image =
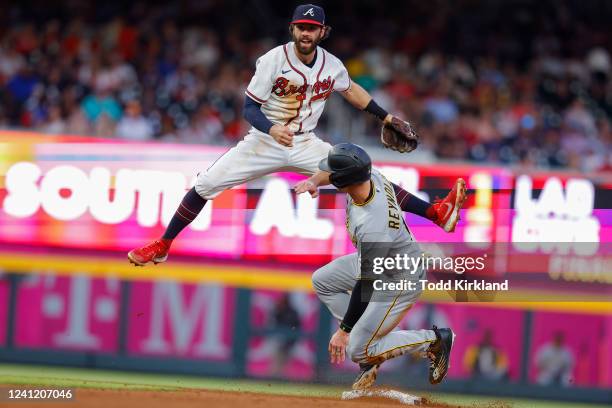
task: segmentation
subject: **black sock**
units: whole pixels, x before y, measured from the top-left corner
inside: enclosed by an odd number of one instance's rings
[[[398,186],[392,183],[398,203],[403,211],[412,213],[431,220],[435,218],[435,212],[431,210],[432,206],[429,202],[425,201],[410,193]]]
[[[186,194],[171,220],[162,238],[170,240],[174,239],[182,230],[194,220],[201,211],[207,201],[207,200],[203,198],[192,188]]]

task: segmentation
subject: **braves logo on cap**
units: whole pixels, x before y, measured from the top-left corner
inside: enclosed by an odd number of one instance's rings
[[[322,7],[316,5],[310,4],[304,4],[296,7],[294,11],[292,20],[290,24],[297,24],[301,23],[308,24],[312,24],[320,26],[325,26],[325,13]]]

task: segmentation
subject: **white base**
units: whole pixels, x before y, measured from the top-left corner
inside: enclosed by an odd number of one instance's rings
[[[395,390],[374,389],[372,390],[358,390],[346,391],[342,393],[341,400],[350,400],[363,397],[380,397],[395,400],[403,404],[408,405],[421,405],[421,398],[417,396],[412,395]]]

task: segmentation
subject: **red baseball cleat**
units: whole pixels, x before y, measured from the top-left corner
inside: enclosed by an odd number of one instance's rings
[[[459,212],[466,198],[466,187],[464,179],[458,178],[453,188],[444,199],[440,200],[439,199],[435,200],[433,206],[436,216],[435,223],[447,232],[454,232],[456,225],[460,219]]]
[[[143,247],[132,250],[128,254],[128,258],[130,262],[137,266],[143,266],[150,262],[155,264],[165,262],[168,256],[168,251],[171,246],[162,240],[157,240]]]

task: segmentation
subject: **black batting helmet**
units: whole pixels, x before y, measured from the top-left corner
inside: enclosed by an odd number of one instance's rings
[[[338,188],[342,188],[347,186],[364,182],[369,180],[371,175],[371,159],[364,149],[357,145],[349,143],[341,143],[334,146],[329,152],[327,158],[322,160],[319,164],[319,169],[331,173],[330,180],[333,185]]]

